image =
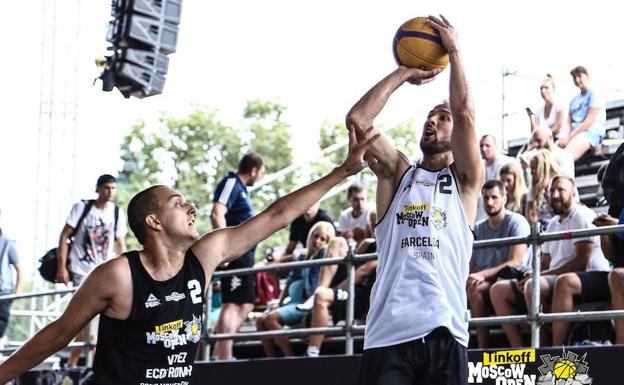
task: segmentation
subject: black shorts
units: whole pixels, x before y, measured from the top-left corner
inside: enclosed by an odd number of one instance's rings
[[[423,338],[396,345],[365,350],[362,356],[359,385],[384,385],[388,384],[397,385],[466,385],[468,378],[467,349],[456,341],[446,327],[439,327]]]
[[[254,305],[256,296],[256,289],[255,274],[247,274],[249,275],[244,275],[224,277],[221,278],[221,287],[222,303],[246,304],[250,303]],[[224,269],[225,271],[229,270],[249,267],[253,267],[255,254],[252,250],[238,259],[233,261]]]
[[[581,288],[582,286],[581,294],[575,298],[575,300],[582,303],[589,302],[593,302],[610,301],[611,297],[608,281],[608,271],[590,271],[588,272],[576,272],[576,274],[579,278],[581,282]]]
[[[371,288],[357,285],[355,288],[354,311],[354,319],[363,320],[365,319],[369,309]],[[334,300],[330,308],[334,324],[342,320],[346,320],[346,314],[348,295],[346,289],[332,288],[334,295]]]

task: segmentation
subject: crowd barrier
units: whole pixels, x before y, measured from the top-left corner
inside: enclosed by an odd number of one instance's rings
[[[262,338],[284,336],[295,337],[319,334],[345,336],[345,355],[353,355],[353,336],[364,333],[366,325],[354,325],[355,273],[355,264],[377,258],[376,253],[354,255],[351,249],[346,258],[327,258],[319,260],[298,261],[257,267],[214,272],[213,277],[222,277],[254,274],[258,272],[288,270],[296,268],[337,264],[346,264],[348,269],[348,294],[345,326],[340,326],[269,331],[214,334],[210,317],[206,317],[205,327],[207,343],[222,340],[256,340]],[[624,318],[624,310],[558,313],[541,313],[540,308],[540,285],[532,285],[531,302],[528,315],[500,316],[473,318],[468,322],[472,326],[486,326],[508,324],[529,324],[531,328],[531,348],[540,347],[540,327],[543,322],[605,320],[609,319]],[[537,224],[531,227],[531,234],[526,237],[513,237],[475,241],[472,248],[488,248],[518,244],[528,244],[532,249],[532,275],[535,280],[540,278],[541,255],[539,246],[545,242],[578,238],[624,232],[624,225],[608,226],[596,228],[554,232],[540,232]],[[210,315],[212,308],[212,285],[208,289],[206,315]],[[210,357],[210,345],[206,344],[205,357]]]
[[[293,329],[270,331],[218,334],[214,333],[210,315],[212,308],[212,285],[208,285],[204,334],[205,347],[204,357],[210,357],[210,343],[219,340],[257,340],[262,338],[283,336],[298,337],[317,334],[345,336],[345,355],[353,355],[353,336],[364,334],[365,325],[354,325],[355,273],[355,264],[376,259],[376,253],[354,255],[351,251],[345,258],[327,258],[318,260],[298,261],[257,267],[214,272],[213,277],[221,277],[250,274],[267,271],[289,270],[296,268],[337,264],[346,264],[348,269],[348,296],[345,326]],[[531,324],[531,348],[539,348],[539,332],[541,323],[557,321],[588,321],[624,318],[624,310],[616,310],[543,314],[540,310],[539,285],[532,285],[532,302],[527,315],[499,316],[472,318],[469,322],[471,326],[484,326],[508,324]],[[541,233],[537,226],[533,226],[529,237],[511,237],[498,239],[474,241],[473,248],[486,248],[525,243],[532,247],[532,266],[534,279],[539,278],[541,257],[539,245],[545,242],[624,232],[624,225],[546,233]],[[37,297],[70,293],[76,289],[63,289],[5,295],[0,295],[0,301]],[[68,348],[83,347],[90,352],[94,344],[87,343],[72,343]],[[10,353],[16,349],[10,347],[0,350],[2,354]]]

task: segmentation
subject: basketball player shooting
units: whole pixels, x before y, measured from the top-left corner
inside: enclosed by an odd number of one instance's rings
[[[473,239],[471,228],[475,221],[479,191],[482,185],[484,172],[481,164],[474,124],[474,112],[455,30],[445,17],[429,17],[428,25],[438,31],[443,45],[450,54],[450,101],[437,105],[430,111],[424,124],[420,145],[423,155],[419,162],[412,163],[392,145],[388,137],[382,135],[365,155],[378,178],[377,191],[377,207],[379,218],[376,228],[378,258],[377,279],[371,294],[371,306],[368,314],[360,376],[360,384],[467,384],[467,369],[468,319],[465,286],[467,280]],[[363,137],[394,91],[406,82],[418,85],[432,81],[440,70],[427,71],[400,66],[364,95],[352,108],[346,118],[347,127]]]

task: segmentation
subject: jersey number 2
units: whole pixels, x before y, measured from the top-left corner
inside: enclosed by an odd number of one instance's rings
[[[192,301],[193,304],[201,303],[202,302],[201,293],[201,286],[198,280],[190,280],[187,285],[190,291],[190,294]]]
[[[451,175],[447,174],[443,174],[445,175],[442,175],[438,178],[440,182],[439,185],[439,192],[442,194],[450,194],[453,192],[452,191],[450,187],[452,183]]]

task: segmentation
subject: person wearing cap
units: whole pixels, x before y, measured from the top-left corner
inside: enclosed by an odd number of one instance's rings
[[[97,179],[96,187],[97,199],[93,200],[81,200],[73,205],[60,236],[57,252],[58,259],[57,282],[67,284],[72,283],[74,287],[79,286],[86,277],[97,265],[126,251],[125,236],[127,232],[126,220],[122,210],[113,203],[116,195],[116,179],[112,175],[104,174]],[[68,366],[76,366],[80,357],[82,349],[74,349],[70,355],[68,362]],[[79,334],[77,340],[83,340],[86,335],[87,329]],[[71,237],[73,241],[70,248],[69,244]]]
[[[570,134],[566,137],[562,137],[556,142],[560,147],[564,148],[572,154],[575,161],[592,148],[598,147],[601,143],[605,135],[606,129],[606,106],[595,90],[590,88],[589,74],[586,68],[582,66],[577,66],[570,71],[574,84],[580,89],[580,93],[571,100],[569,107],[569,118]]]

